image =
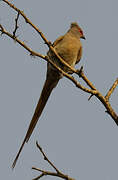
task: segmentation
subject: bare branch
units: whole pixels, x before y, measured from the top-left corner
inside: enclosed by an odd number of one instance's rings
[[[110,115],[117,125],[118,127],[118,116],[113,109],[110,104],[109,101],[108,102],[104,96],[102,96],[102,95],[99,91],[98,94],[95,95],[102,103],[106,109],[107,111],[106,112]]]
[[[45,160],[55,169],[57,173],[61,173],[59,171],[52,162],[48,159],[46,155],[39,144],[38,143],[36,140],[36,145],[42,154],[44,158],[44,160]]]
[[[33,179],[33,180],[37,180],[44,176],[48,175],[49,176],[54,176],[62,178],[66,180],[75,180],[73,178],[69,177],[69,176],[64,174],[58,170],[54,164],[50,161],[42,149],[42,148],[38,143],[37,141],[36,144],[42,155],[43,155],[44,159],[45,160],[53,167],[56,172],[47,171],[34,167],[32,167],[33,170],[37,170],[37,171],[41,172],[41,175]]]
[[[92,93],[88,99],[89,102],[90,100],[93,96],[93,95]]]
[[[9,37],[14,40],[19,44],[25,49],[29,52],[30,52],[30,55],[35,56],[41,57],[42,59],[46,59],[44,58],[46,57],[41,54],[34,51],[30,48],[22,41],[20,40],[16,37],[7,31],[6,30],[0,23],[0,26],[1,30],[0,30],[2,33],[3,34],[7,35]]]
[[[37,180],[44,176],[44,173],[41,173],[43,174],[39,174],[41,175],[37,177],[32,179],[33,180]]]
[[[38,168],[32,167],[33,170],[38,170],[36,171],[42,172],[42,174],[36,178],[32,179],[35,180],[36,180],[42,177],[47,175],[50,176],[54,176],[62,178],[66,180],[74,180],[74,179],[62,173],[57,173],[49,171],[45,171]]]
[[[19,11],[15,20],[15,28],[13,32],[13,36],[15,37],[16,36],[16,32],[19,27],[18,26],[19,13]]]
[[[115,89],[118,84],[118,77],[115,82],[114,82],[112,86],[109,90],[105,97],[108,102],[111,95]]]
[[[81,70],[80,68],[79,77],[81,77],[91,89],[96,90],[95,86],[91,83],[85,75],[82,68],[82,70]]]

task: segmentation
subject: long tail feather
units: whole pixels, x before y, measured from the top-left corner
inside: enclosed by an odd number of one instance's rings
[[[23,148],[26,141],[26,140],[25,138],[19,150],[19,152],[18,152],[16,157],[12,165],[12,169],[14,169],[15,166],[19,156]]]
[[[57,84],[59,80],[59,78],[57,78],[52,72],[52,75],[51,76],[47,76],[47,78],[44,85],[41,95],[38,102],[37,106],[35,110],[35,112],[31,121],[27,132],[23,142],[15,159],[12,165],[12,169],[14,168],[21,152],[23,148],[25,143],[28,142],[29,139],[35,127],[42,112],[51,93],[53,89]]]

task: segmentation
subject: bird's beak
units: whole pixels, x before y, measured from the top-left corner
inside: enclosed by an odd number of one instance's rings
[[[86,40],[85,36],[83,35],[81,38],[85,40]]]

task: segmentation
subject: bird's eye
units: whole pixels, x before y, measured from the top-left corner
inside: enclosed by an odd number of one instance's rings
[[[83,34],[83,32],[80,28],[79,31],[82,36]]]

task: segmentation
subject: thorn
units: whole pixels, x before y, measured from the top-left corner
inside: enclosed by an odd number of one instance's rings
[[[92,93],[88,99],[88,101],[94,96]]]
[[[83,66],[81,66],[81,68],[76,71],[79,76],[80,78],[81,76],[81,74],[83,70]]]

